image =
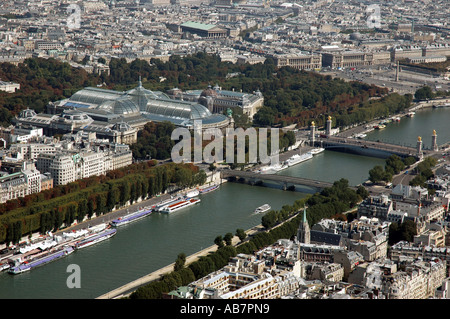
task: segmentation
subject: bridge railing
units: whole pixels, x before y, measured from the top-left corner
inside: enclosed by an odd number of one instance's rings
[[[380,150],[388,152],[393,152],[408,155],[414,156],[416,152],[416,149],[410,147],[380,142],[359,140],[347,138],[339,138],[333,137],[335,138],[322,138],[318,140],[321,144],[325,146],[330,145],[339,145],[344,146],[346,145],[351,146],[355,146],[363,148]]]
[[[315,180],[299,177],[271,174],[262,174],[253,172],[245,171],[228,170],[224,170],[220,172],[222,178],[232,177],[252,179],[259,180],[273,181],[283,183],[293,184],[313,187],[317,188],[321,188],[332,187],[333,183]]]

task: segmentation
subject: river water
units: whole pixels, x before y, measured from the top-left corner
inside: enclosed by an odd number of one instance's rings
[[[413,117],[402,117],[400,122],[394,122],[387,124],[385,129],[372,131],[367,135],[366,139],[374,141],[380,140],[382,142],[413,147],[415,148],[417,144],[418,136],[421,136],[423,144],[423,148],[427,149],[431,148],[431,137],[433,133],[433,130],[436,130],[437,136],[437,144],[440,145],[450,141],[450,127],[449,123],[450,117],[450,108],[427,108],[422,110],[416,111],[416,115]]]
[[[282,190],[276,187],[262,187],[236,183],[224,183],[217,191],[201,196],[201,204],[167,215],[155,213],[144,219],[119,228],[117,234],[108,240],[76,252],[62,259],[18,275],[12,275],[5,272],[0,273],[0,298],[29,299],[92,299],[165,266],[175,261],[178,254],[182,252],[189,255],[213,244],[215,238],[228,232],[235,233],[237,228],[248,229],[260,224],[262,216],[253,214],[255,208],[267,202],[274,209],[279,209],[286,204],[292,204],[295,200],[307,196],[307,190],[294,192]],[[280,172],[279,174],[302,177],[331,182],[345,177],[351,185],[356,185],[368,179],[368,172],[374,165],[385,165],[382,159],[330,151],[326,151],[317,155],[312,159]],[[366,139],[387,141],[393,143],[414,146],[418,135],[422,136],[425,146],[430,145],[432,130],[437,130],[439,145],[450,140],[450,127],[447,123],[450,113],[449,109],[428,109],[416,112],[416,116],[412,118],[403,117],[400,123],[391,123],[383,130],[369,133]],[[81,288],[68,288],[66,282],[69,275],[66,268],[71,264],[79,265],[81,272]]]

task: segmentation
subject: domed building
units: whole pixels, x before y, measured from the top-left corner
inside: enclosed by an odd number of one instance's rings
[[[187,101],[196,102],[207,108],[212,113],[222,114],[229,108],[234,109],[238,108],[251,119],[252,119],[255,113],[263,106],[264,100],[262,93],[258,90],[252,93],[239,92],[224,90],[217,84],[213,88],[210,84],[205,90],[188,90],[183,92],[177,88],[168,91],[169,96],[175,99]]]
[[[354,32],[350,34],[350,40],[359,41],[361,41],[363,38],[361,33],[357,32]]]
[[[164,93],[145,89],[140,81],[138,86],[128,91],[116,91],[90,87],[85,88],[77,92],[67,99],[49,103],[45,114],[37,114],[32,110],[25,110],[14,120],[18,124],[26,124],[44,129],[44,134],[49,136],[79,131],[95,132],[99,138],[107,138],[116,143],[134,143],[137,138],[137,131],[143,128],[148,121],[161,122],[168,121],[179,127],[193,128],[195,120],[202,121],[203,128],[215,128],[224,129],[230,126],[230,119],[224,114],[214,114],[205,106],[193,101],[185,101],[173,99]]]
[[[191,128],[193,125],[194,120],[201,120],[204,127],[225,128],[229,125],[229,119],[225,115],[219,114],[213,114],[204,106],[198,103],[191,101],[183,101],[172,99],[166,94],[161,92],[148,90],[143,87],[140,80],[138,86],[128,91],[122,92],[89,87],[75,93],[71,98],[57,102],[48,106],[48,113],[56,114],[67,108],[74,109],[81,109],[96,121],[101,122],[115,123],[119,121],[123,121],[128,123],[132,127],[139,130],[149,121],[159,122],[168,121],[176,125]]]
[[[31,118],[35,116],[36,114],[37,113],[33,110],[28,108],[26,109],[21,111],[19,115],[20,118]]]

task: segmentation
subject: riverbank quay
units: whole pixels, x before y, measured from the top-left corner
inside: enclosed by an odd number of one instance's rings
[[[117,299],[126,298],[138,288],[159,279],[164,275],[173,271],[175,262],[168,265],[138,279],[115,289],[96,298],[97,299]],[[237,236],[232,237],[232,245],[236,247],[248,241],[256,234],[273,230],[287,222],[298,216],[299,212],[295,213],[291,217],[268,230],[265,229],[261,224],[253,227],[245,231],[248,236],[241,242]],[[185,263],[186,266],[196,261],[201,257],[214,253],[218,248],[217,244],[208,247],[188,256]]]
[[[75,232],[79,230],[97,226],[103,224],[108,224],[115,219],[122,217],[146,207],[151,207],[158,204],[163,201],[171,198],[172,194],[168,193],[157,197],[155,197],[132,204],[113,211],[106,214],[87,219],[79,223],[75,223],[71,226],[60,229],[52,233],[55,236],[63,235],[63,233]],[[26,242],[31,242],[36,243],[44,240],[49,236],[36,233],[31,238],[27,237],[23,237],[20,242],[16,245],[9,246],[8,251],[0,255],[0,260],[5,260],[13,255],[17,247]],[[7,244],[2,244],[0,247],[1,250],[5,250]]]
[[[160,279],[164,275],[173,271],[175,262],[168,265],[138,279],[115,289],[96,298],[97,299],[118,299],[127,297],[138,288],[151,282]],[[196,261],[201,257],[213,253],[218,249],[218,245],[213,245],[192,254],[186,258],[186,265],[190,264]],[[261,224],[246,231],[248,237],[262,231],[264,229]],[[232,245],[237,246],[240,242],[237,236],[234,236],[232,240]]]
[[[437,99],[432,99],[424,101],[420,101],[415,103],[409,108],[400,113],[391,115],[390,114],[389,118],[402,118],[408,116],[410,116],[411,112],[415,112],[423,109],[430,108],[436,105],[439,105],[450,102],[450,98],[439,98]],[[374,130],[374,126],[378,125],[381,122],[386,119],[376,119],[367,123],[356,125],[348,128],[336,134],[337,136],[344,137],[351,137],[360,134],[365,134],[369,132]]]
[[[114,220],[138,211],[144,208],[151,208],[171,198],[186,193],[192,189],[181,189],[173,186],[170,190],[165,193],[144,200],[140,199],[132,204],[128,203],[121,207],[113,209],[113,210],[104,214],[85,219],[81,222],[74,222],[71,226],[63,227],[51,233],[54,235],[61,235],[64,233],[85,229],[103,224],[108,224]],[[31,235],[24,235],[20,240],[18,244],[8,246],[4,243],[0,245],[0,260],[5,259],[12,255],[17,247],[29,242],[38,242],[47,238],[47,234],[34,233]],[[220,172],[207,172],[207,180],[205,184],[197,187],[206,187],[214,183],[220,184],[227,181],[220,179]]]

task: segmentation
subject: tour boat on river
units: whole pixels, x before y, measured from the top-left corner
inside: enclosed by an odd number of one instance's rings
[[[113,227],[117,227],[128,224],[128,223],[139,220],[152,214],[152,209],[151,209],[147,207],[144,208],[139,210],[135,212],[129,214],[123,217],[120,217],[112,221],[111,224]]]
[[[162,208],[158,210],[162,213],[170,214],[171,213],[196,204],[200,202],[200,199],[194,198],[185,198],[187,199],[182,199],[172,204],[162,207]]]

